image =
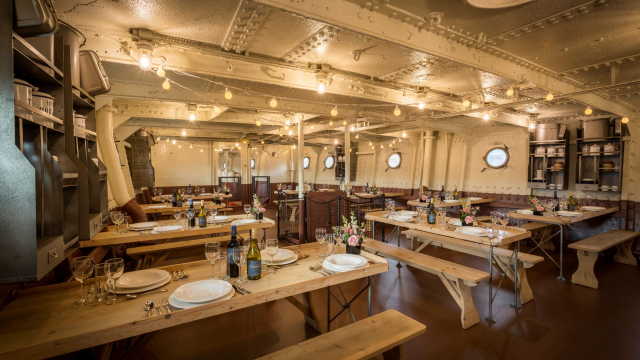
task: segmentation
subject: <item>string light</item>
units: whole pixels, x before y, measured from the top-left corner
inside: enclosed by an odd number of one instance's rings
[[[508,96],[512,96],[514,94],[514,90],[511,86],[506,92],[507,97]]]
[[[224,95],[227,100],[233,99],[232,98],[233,95],[230,90],[227,89],[229,88],[225,88],[225,93]]]
[[[593,112],[593,110],[589,107],[587,107],[584,112],[586,116],[587,115],[591,115]]]
[[[139,52],[138,63],[139,67],[143,70],[148,70],[152,67],[153,51],[153,45],[146,43],[139,43],[137,44]]]
[[[355,138],[358,139],[359,139],[359,134],[356,134]]]
[[[326,151],[327,150],[327,146],[323,146],[325,147],[322,149]]]
[[[264,140],[261,140],[261,144],[264,144]]]
[[[421,111],[422,110],[425,108],[425,103],[423,99],[422,98],[419,102],[418,107]]]
[[[623,116],[621,119],[621,123],[625,124],[629,122],[629,118],[627,116]]]
[[[290,125],[290,120],[287,119],[285,123],[286,125]]]
[[[294,143],[293,148],[294,149],[296,149],[296,145]]]
[[[329,125],[333,125],[333,121],[331,121],[330,120]]]
[[[334,144],[338,144],[338,141],[336,137],[334,140]]]
[[[463,106],[466,107],[467,107],[472,103],[467,99],[466,98],[463,102]]]
[[[402,132],[402,137],[406,138],[407,135],[405,131]]]
[[[289,130],[288,135],[291,136],[292,136],[293,133],[292,130]]]
[[[343,125],[347,125],[347,121],[345,119],[343,122]]]
[[[158,136],[157,140],[160,141],[162,140],[160,136]]]
[[[178,145],[178,148],[181,148],[181,145]]]
[[[200,149],[201,154],[203,151],[203,149]]]
[[[400,116],[401,112],[401,111],[397,105],[396,108],[394,110],[393,114],[396,116]]]
[[[392,143],[395,144],[395,140],[393,140]]]
[[[190,111],[189,118],[190,121],[194,121],[195,119],[195,115],[192,111],[191,113]]]
[[[391,147],[392,147],[392,144],[390,142],[388,146]]]
[[[279,133],[279,137],[282,137],[284,135],[281,133]]]
[[[157,71],[156,74],[160,77],[164,77],[166,74],[165,70],[163,69],[163,65],[160,65],[160,66]]]
[[[402,142],[402,139],[400,138],[397,140],[400,142]]]
[[[260,127],[262,124],[260,120],[256,120],[255,125],[258,127]]]
[[[162,85],[163,89],[168,90],[170,89],[171,85],[168,79],[165,79],[165,80]]]
[[[172,140],[172,144],[175,145],[176,144],[176,140]]]
[[[547,97],[545,97],[547,101],[549,101],[553,100],[554,96],[550,91],[546,96]]]
[[[239,147],[239,143],[235,143],[235,146],[238,147]]]
[[[490,118],[490,114],[487,112],[483,112],[483,120],[488,121]]]
[[[190,149],[193,149],[193,145],[191,143],[190,145]]]
[[[383,149],[384,147],[383,143],[382,145],[381,143],[380,148]]]
[[[370,140],[369,145],[369,146],[373,146],[372,142]]]
[[[166,139],[167,144],[170,140],[168,139]]]
[[[182,132],[182,136],[186,136],[186,132],[184,129]]]
[[[314,125],[312,125],[314,124],[310,125],[310,129],[313,130],[314,129]]]
[[[274,98],[272,98],[269,103],[269,105],[273,108],[275,108],[277,105],[277,100]]]
[[[221,112],[221,108],[217,106],[214,106],[214,111],[216,114],[220,114]]]
[[[289,126],[287,125],[285,125],[284,129],[287,130],[289,130]]]
[[[330,112],[332,116],[336,116],[338,114],[338,110],[336,105],[331,111],[332,112]]]
[[[536,122],[534,121],[530,121],[529,126],[530,129],[533,130],[536,128]]]

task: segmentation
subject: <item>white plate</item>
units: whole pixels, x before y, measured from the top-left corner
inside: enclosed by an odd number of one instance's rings
[[[197,196],[211,196],[214,194],[212,193],[202,193]]]
[[[278,249],[278,252],[274,255],[273,259],[274,263],[279,263],[293,259],[293,258],[297,256],[291,250],[283,249]],[[266,250],[265,250],[261,252],[261,257],[266,259],[270,261],[271,257],[267,254]]]
[[[449,224],[453,226],[462,226],[462,222],[458,219],[452,219],[448,221],[448,225]],[[475,226],[477,226],[477,221],[474,221],[473,224]]]
[[[229,216],[215,216],[214,218],[214,222],[223,222],[232,221],[233,219]]]
[[[135,271],[123,274],[117,281],[117,287],[121,289],[134,289],[142,287],[146,287],[154,285],[164,280],[167,276],[171,275],[167,271],[158,269],[147,269],[145,270]]]
[[[448,203],[455,203],[460,201],[458,200],[452,200],[448,199],[450,200],[444,200],[441,202]]]
[[[482,200],[482,198],[480,197],[469,197],[466,199],[473,201]]]
[[[488,235],[488,231],[486,229],[482,228],[466,227],[459,227],[456,229],[456,233],[457,232],[468,235],[477,236],[486,236]],[[470,229],[479,229],[482,230],[478,232]]]
[[[342,269],[351,269],[363,266],[368,262],[364,257],[358,255],[348,254],[338,254],[330,256],[325,261],[330,264],[334,267]]]
[[[169,304],[173,307],[177,309],[184,309],[191,308],[209,303],[210,302],[204,303],[189,303],[180,301],[177,299],[172,295],[171,295],[168,300]],[[211,302],[216,302],[225,300],[229,299],[233,297],[235,292],[232,288],[228,293],[217,299]]]
[[[150,205],[145,208],[149,209],[164,208],[169,208],[172,206],[166,205]]]
[[[118,288],[116,291],[117,294],[130,294],[139,293],[147,291],[153,290],[162,286],[163,286],[171,281],[171,276],[168,274],[166,278],[159,282],[155,284],[149,286],[131,289],[122,289]]]
[[[143,222],[139,223],[135,223],[128,225],[128,229],[131,230],[137,230],[150,229],[158,225],[158,223],[156,222]]]
[[[294,257],[290,259],[284,261],[278,262],[274,261],[273,264],[275,266],[284,265],[292,263],[298,260],[298,259],[297,255],[294,255]],[[270,259],[268,255],[265,250],[265,252],[261,253],[261,259],[263,264],[271,265],[271,263]]]
[[[368,265],[368,264],[365,263],[365,265],[355,268],[339,268],[332,265],[325,260],[322,264],[324,267],[335,272],[340,272],[340,273],[354,270],[362,268]]]
[[[229,282],[221,280],[201,280],[182,285],[174,291],[173,296],[179,301],[187,303],[200,303],[213,301],[227,294],[232,288],[231,284]]]
[[[417,212],[413,211],[401,210],[403,211],[399,211],[398,214],[404,216],[416,216],[417,214]]]
[[[415,219],[411,216],[393,215],[392,214],[391,219],[394,220],[404,222],[410,222],[414,220]]]
[[[517,210],[517,213],[531,215],[533,215],[533,211],[532,210],[528,210],[522,209],[521,210]]]
[[[235,219],[232,224],[243,225],[255,223],[258,221],[254,219]]]
[[[584,211],[599,211],[606,210],[606,208],[605,207],[589,206],[583,206],[580,208]]]
[[[182,226],[176,225],[169,225],[167,226],[161,226],[153,228],[153,231],[157,233],[169,232],[174,231],[182,230],[183,228]]]
[[[572,217],[579,216],[583,214],[581,212],[563,211],[556,211],[556,214],[561,216]]]

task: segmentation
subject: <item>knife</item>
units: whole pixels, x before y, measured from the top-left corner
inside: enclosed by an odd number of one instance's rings
[[[245,293],[244,293],[237,288],[235,284],[234,286],[232,283],[232,286],[236,292],[242,295],[245,295]]]

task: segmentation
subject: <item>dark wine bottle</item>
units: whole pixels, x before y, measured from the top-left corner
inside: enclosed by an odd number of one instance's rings
[[[445,200],[445,191],[444,186],[443,184],[440,194],[440,200],[443,201]]]
[[[554,203],[555,204],[557,205],[554,205],[554,211],[557,211],[558,209],[559,200],[557,196],[557,191],[554,191],[554,197],[553,195]]]
[[[177,203],[177,199],[176,190],[174,187],[173,191],[172,202],[171,200],[172,204],[172,207],[176,207],[178,206]]]
[[[237,239],[236,230],[236,226],[232,226],[231,231],[231,239],[227,245],[227,278],[239,278],[239,266],[234,262],[233,255],[233,249],[241,246],[240,242]]]
[[[190,229],[191,228],[195,227],[195,216],[196,212],[194,207],[193,204],[193,199],[190,199],[189,202],[188,214],[190,215]],[[192,217],[191,215],[192,213],[193,215]]]

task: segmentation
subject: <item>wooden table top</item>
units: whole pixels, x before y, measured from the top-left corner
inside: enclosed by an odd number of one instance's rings
[[[280,191],[283,193],[289,195],[295,195],[299,193],[297,190],[282,190],[284,191]],[[274,191],[274,194],[278,194],[280,192],[278,191]]]
[[[493,202],[496,199],[492,198],[486,198],[488,199],[472,200],[471,199],[471,204],[473,205]],[[425,207],[429,204],[424,202],[420,202],[417,200],[409,200],[411,201],[407,201],[407,205],[416,206],[420,206]],[[455,207],[463,205],[462,204],[463,199],[458,201],[451,203],[440,202],[440,205],[444,205],[446,207]]]
[[[175,238],[231,232],[232,223],[219,224],[209,225],[205,228],[200,228],[197,226],[188,230],[184,229],[170,232],[141,234],[137,231],[128,231],[127,233],[115,235],[113,234],[115,227],[109,226],[106,231],[98,233],[93,239],[89,240],[79,241],[80,247],[91,247],[148,241]],[[262,229],[270,228],[275,226],[275,222],[265,217],[261,222],[242,225],[236,225],[237,231],[248,230],[253,228]],[[167,225],[176,225],[179,223],[174,219],[169,220],[164,220],[156,221],[158,226]],[[230,217],[234,219],[247,219],[246,214],[240,215],[231,215]],[[184,219],[181,219],[181,224],[184,224]]]
[[[94,302],[81,308],[72,308],[71,304],[80,298],[80,284],[76,282],[66,283],[34,288],[20,292],[18,298],[7,305],[0,313],[0,359],[43,359],[171,327],[303,293],[363,278],[388,271],[388,264],[384,258],[363,252],[362,256],[382,262],[381,264],[372,264],[356,270],[329,276],[311,272],[308,267],[320,261],[316,257],[320,248],[317,242],[289,248],[312,256],[299,261],[300,265],[281,268],[278,274],[264,276],[261,280],[247,282],[242,286],[253,293],[249,295],[235,295],[229,299],[182,310],[173,310],[171,314],[160,316],[154,311],[149,319],[143,305],[147,300],[155,301],[162,297],[168,298],[176,288],[189,282],[211,278],[212,266],[207,260],[159,268],[169,271],[183,269],[190,275],[188,280],[172,281],[160,288],[169,289],[167,293],[156,294],[130,300],[112,306]]]
[[[470,235],[457,232],[449,229],[449,226],[435,225],[426,223],[406,222],[399,221],[383,217],[388,211],[381,211],[377,212],[365,213],[365,219],[375,221],[381,222],[405,228],[418,230],[443,236],[479,243],[486,245],[493,246],[505,245],[516,241],[529,238],[532,234],[527,231],[516,229],[509,229],[505,231],[499,230],[499,238],[492,238]]]
[[[360,193],[354,192],[354,195],[363,198],[372,198],[378,196],[383,195],[387,198],[402,196],[407,195],[403,193],[391,193],[393,192],[385,193],[381,193],[379,192],[378,194],[374,195],[370,193],[369,194],[365,193]]]
[[[207,194],[199,196],[192,196],[189,198],[194,200],[194,204],[197,201],[203,200],[208,201],[214,200],[216,196],[211,193],[207,193]],[[233,197],[233,194],[226,195],[224,194],[218,194],[217,197],[221,199],[229,198]],[[172,195],[161,195],[165,197],[165,201],[171,202]],[[160,202],[162,201],[160,197],[161,196],[155,196],[151,198],[154,201]]]
[[[573,217],[559,216],[541,216],[537,215],[521,214],[516,211],[513,211],[508,214],[512,219],[526,220],[530,221],[550,224],[565,225],[573,223],[608,214],[614,213],[619,211],[619,207],[612,207],[605,210],[597,211],[583,211],[581,215]]]
[[[159,213],[171,212],[176,209],[188,210],[189,206],[188,204],[184,206],[180,207],[172,207],[170,202],[163,204],[142,204],[140,205],[144,212],[148,214]],[[205,201],[205,209],[211,208],[224,208],[227,206],[223,204],[217,205],[210,201]],[[194,201],[194,208],[200,209],[200,202]]]

